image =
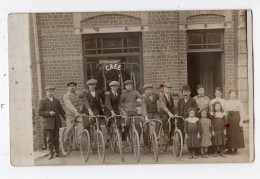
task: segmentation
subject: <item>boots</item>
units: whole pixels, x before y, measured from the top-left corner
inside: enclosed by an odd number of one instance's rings
[[[48,160],[50,160],[54,157],[53,154],[53,145],[51,143],[49,146],[50,153],[48,157]]]

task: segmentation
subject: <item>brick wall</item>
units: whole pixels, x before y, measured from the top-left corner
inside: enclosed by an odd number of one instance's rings
[[[74,81],[78,82],[78,88],[82,91],[84,81],[83,66],[81,35],[75,35],[73,27],[73,17],[72,13],[49,13],[47,14],[37,14],[37,21],[39,41],[40,55],[41,66],[42,84],[42,88],[44,89],[47,85],[52,85],[56,87],[56,97],[62,102],[62,98],[63,94],[67,91],[66,83],[70,81]],[[34,138],[35,146],[34,144],[35,149],[40,147],[42,144],[41,135],[42,137],[41,125],[42,127],[41,121],[37,113],[38,105],[38,93],[37,80],[36,63],[34,55],[32,59],[33,87],[33,105],[36,110]],[[43,91],[43,97],[45,97],[45,92]],[[33,38],[31,41],[34,46]]]
[[[231,89],[236,89],[236,60],[238,59],[235,59],[235,38],[234,19],[234,10],[232,13],[232,23],[231,28],[226,28],[224,32],[224,58],[223,56],[225,63],[225,91],[224,95],[227,100],[229,98],[228,91]]]
[[[149,30],[143,33],[143,52],[144,74],[144,79],[145,83],[151,83],[158,87],[162,84],[169,82],[174,85],[174,90],[179,90],[179,62],[178,53],[179,49],[178,44],[178,28],[177,24],[179,23],[179,12],[159,11],[155,12],[148,12],[148,18]]]

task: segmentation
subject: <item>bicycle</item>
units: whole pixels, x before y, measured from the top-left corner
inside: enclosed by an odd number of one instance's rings
[[[64,155],[68,155],[71,151],[73,145],[76,143],[76,145],[79,145],[80,149],[81,156],[83,161],[85,162],[88,160],[90,151],[90,135],[87,129],[82,130],[79,136],[79,138],[78,139],[76,135],[75,124],[76,122],[83,123],[80,121],[76,121],[77,117],[76,117],[70,122],[74,124],[73,125],[71,137],[68,139],[65,138],[65,135],[67,127],[63,130],[60,140],[60,145],[62,152]],[[80,115],[82,116],[77,116],[79,117],[83,117],[86,115]]]
[[[171,132],[171,126],[172,122],[171,119],[174,119],[175,128],[174,128],[172,141],[173,143],[173,154],[177,159],[179,161],[182,155],[183,149],[183,138],[182,133],[178,127],[177,124],[178,124],[178,120],[175,119],[180,119],[184,121],[184,118],[181,116],[174,116],[169,118],[168,117],[168,121],[167,123],[169,126],[169,132]],[[172,143],[171,142],[170,140],[166,145],[164,152],[165,151],[166,151],[168,146]]]
[[[107,125],[109,122],[109,120],[112,120],[112,124],[109,129],[108,132],[110,136],[110,145],[113,152],[117,152],[116,151],[117,146],[121,157],[121,161],[124,161],[123,155],[122,142],[121,135],[118,128],[116,120],[117,117],[123,117],[120,115],[114,115],[116,116],[112,116],[106,119],[107,121]]]
[[[134,120],[139,118],[139,120],[140,118],[142,122],[143,120],[144,119],[140,116],[135,116],[133,117],[125,117],[125,122],[124,126],[126,126],[126,120],[129,119],[130,119],[130,123],[129,136],[127,137],[128,143],[130,147],[130,151],[134,153],[135,159],[138,163],[140,159],[140,142],[139,135],[135,127]],[[140,126],[142,126],[141,123]]]
[[[99,127],[99,122],[98,118],[105,118],[106,120],[106,116],[97,115],[92,117],[89,116],[90,124],[90,145],[92,153],[94,153],[95,145],[95,144],[97,145],[98,155],[101,161],[104,162],[105,158],[105,143],[104,138],[102,132]],[[95,117],[95,123],[94,121],[93,117],[94,119]]]
[[[157,136],[155,131],[156,123],[154,122],[158,122],[160,123],[160,127],[159,132],[161,131],[162,127],[162,122],[160,120],[156,119],[150,119],[150,120],[145,122],[143,125],[143,127],[147,124],[149,125],[149,129],[148,144],[148,149],[149,153],[151,150],[151,146],[153,147],[154,157],[154,158],[157,163],[158,159],[158,145]]]

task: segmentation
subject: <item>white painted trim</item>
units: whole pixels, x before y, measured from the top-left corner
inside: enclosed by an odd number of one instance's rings
[[[199,30],[206,29],[204,30],[209,29],[220,29],[231,28],[232,26],[232,24],[230,23],[217,23],[215,24],[185,24],[179,25],[179,30]]]
[[[128,28],[126,31],[125,27],[121,26],[123,27],[101,27],[95,30],[94,28],[85,28],[79,29],[81,28],[75,29],[74,30],[75,34],[91,34],[104,33],[108,33],[125,32],[137,32],[148,31],[148,26],[135,26],[127,27]],[[143,29],[141,28],[143,27]]]

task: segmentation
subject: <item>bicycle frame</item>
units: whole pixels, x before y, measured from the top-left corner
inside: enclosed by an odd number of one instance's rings
[[[158,122],[159,124],[160,122],[160,126],[159,133],[162,129],[162,122],[160,120],[156,119],[149,119],[149,121],[147,121],[143,124],[143,128],[147,123],[149,126],[149,137],[151,137],[152,132],[155,132],[155,127],[156,123],[155,124],[154,126],[152,122]]]
[[[171,132],[171,119],[174,119],[175,127],[175,129],[178,129],[178,125],[177,127],[178,121],[176,119],[180,118],[181,119],[184,121],[186,120],[181,116],[172,116],[174,117],[169,117],[167,121],[167,123],[169,126],[169,132]]]

